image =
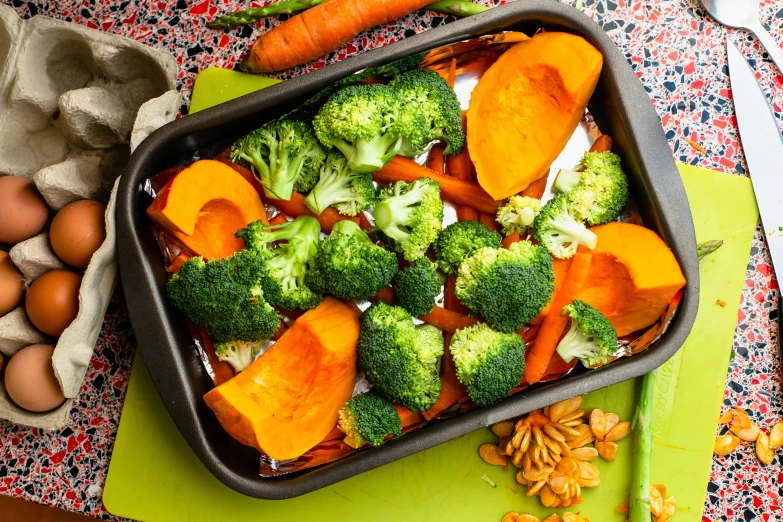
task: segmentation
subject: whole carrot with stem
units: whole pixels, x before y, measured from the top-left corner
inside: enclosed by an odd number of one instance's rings
[[[526,355],[525,380],[530,384],[534,384],[540,381],[545,374],[550,361],[555,353],[558,344],[569,322],[569,318],[563,315],[563,308],[568,305],[575,299],[577,299],[586,282],[592,260],[592,254],[579,252],[574,256],[562,287],[554,297],[549,313],[544,320],[539,330],[532,348]]]
[[[312,61],[338,48],[351,40],[364,30],[389,22],[423,7],[429,0],[328,0],[309,9],[263,34],[255,43],[251,49],[246,63],[248,70],[255,73],[266,73],[286,69]]]
[[[264,18],[277,15],[298,13],[325,2],[327,0],[284,0],[261,7],[238,11],[215,19],[207,23],[207,27],[213,29],[224,29],[254,23]],[[443,0],[425,6],[425,9],[449,15],[464,17],[480,13],[489,9],[485,7],[465,0]]]

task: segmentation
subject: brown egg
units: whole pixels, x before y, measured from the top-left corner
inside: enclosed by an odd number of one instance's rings
[[[22,298],[24,290],[24,279],[6,252],[0,251],[0,316],[3,316],[15,308],[20,302]]]
[[[73,272],[65,270],[53,270],[38,277],[28,288],[25,304],[28,317],[35,327],[47,335],[58,336],[66,329],[77,316],[79,306],[78,294],[82,276]]]
[[[96,201],[88,200],[79,200],[71,203],[62,208],[53,219],[50,229],[50,240],[53,250],[61,260],[68,264],[76,267],[85,268],[96,250],[101,246],[106,236],[104,217],[106,206]]]
[[[48,219],[49,211],[45,201],[32,182],[23,178],[15,176],[0,176],[0,243],[17,243],[35,236],[42,231]]]
[[[33,412],[44,412],[52,410],[62,404],[66,400],[56,378],[52,366],[53,346],[42,344],[27,346],[11,357],[6,366],[4,381],[9,396],[20,407]]]

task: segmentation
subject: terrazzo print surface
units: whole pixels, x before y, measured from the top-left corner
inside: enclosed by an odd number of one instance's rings
[[[674,157],[681,162],[745,175],[745,166],[739,146],[726,65],[725,44],[726,30],[709,19],[696,0],[584,0],[582,9],[604,28],[634,67],[662,120]],[[119,290],[106,316],[96,352],[66,428],[52,434],[0,422],[0,494],[6,494],[110,520],[121,520],[104,511],[100,500],[129,375],[135,343]],[[4,0],[25,17],[41,14],[126,36],[174,53],[180,65],[178,87],[186,99],[181,112],[186,112],[189,93],[197,72],[208,66],[235,68],[256,34],[280,22],[274,18],[259,23],[255,29],[247,27],[224,32],[205,30],[204,22],[219,14],[251,5],[236,1],[65,0],[39,1]],[[759,228],[751,253],[734,342],[734,354],[727,378],[724,401],[727,406],[748,408],[755,422],[766,429],[783,417],[777,319],[779,287]],[[703,521],[773,521],[782,518],[783,464],[780,451],[772,465],[763,468],[748,447],[714,460],[703,515]],[[451,21],[449,17],[419,13],[365,33],[341,49],[312,64],[278,75],[287,78]],[[783,79],[755,41],[740,31],[728,31],[750,59],[779,118],[783,105]],[[783,43],[783,9],[772,0],[762,0],[761,18],[778,42]],[[706,155],[696,150],[685,140],[690,140],[706,148]],[[488,6],[505,1],[475,0]]]

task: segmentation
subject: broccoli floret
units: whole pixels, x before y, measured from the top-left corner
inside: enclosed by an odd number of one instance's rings
[[[335,207],[341,214],[355,216],[361,211],[373,205],[376,198],[376,190],[370,173],[355,173],[348,168],[347,161],[342,155],[335,153],[329,153],[325,162],[320,171],[320,178],[305,200],[305,205],[316,214],[320,214],[329,206]]]
[[[403,427],[399,416],[393,404],[373,391],[369,391],[357,395],[350,399],[339,412],[338,426],[346,435],[344,442],[354,448],[359,448],[365,445],[370,444],[377,446],[383,443],[387,436],[399,436],[402,432]]]
[[[421,146],[426,134],[424,115],[400,119],[402,108],[400,99],[389,86],[381,84],[348,86],[331,97],[312,120],[318,139],[327,147],[336,147],[348,159],[348,167],[353,171],[359,173],[373,172],[379,170],[400,150],[403,140],[410,142],[413,147]]]
[[[280,317],[267,301],[262,282],[267,276],[267,265],[263,259],[245,250],[230,257],[206,262],[200,256],[188,259],[167,284],[167,294],[170,301],[191,323],[203,326],[212,337],[219,350],[238,350],[242,356],[233,365],[237,371],[244,370],[246,358],[243,350],[247,346],[252,353],[254,343],[268,339],[280,326]]]
[[[293,189],[305,193],[311,189],[318,180],[319,170],[325,159],[325,154],[313,131],[306,123],[296,120],[280,119],[269,123],[245,136],[233,144],[231,151],[231,161],[248,165],[262,184],[268,197],[281,200],[290,200]]]
[[[571,210],[567,194],[561,194],[549,201],[543,208],[534,221],[534,228],[536,241],[545,247],[553,256],[563,259],[572,257],[580,244],[592,250],[597,246],[597,236],[576,219]]]
[[[551,298],[554,288],[554,275],[551,257],[547,253],[545,249],[528,241],[520,241],[511,245],[508,249],[486,247],[479,250],[469,257],[460,265],[455,286],[455,294],[460,301],[472,311],[484,317],[491,328],[507,333],[515,332],[539,313]]]
[[[524,196],[515,195],[510,198],[507,203],[498,209],[496,217],[497,223],[501,225],[504,234],[507,235],[517,232],[521,235],[525,235],[532,230],[534,221],[536,217],[540,212],[542,208],[540,199]]]
[[[454,360],[457,377],[466,387],[471,400],[480,406],[490,405],[507,396],[520,382],[524,374],[525,362],[524,342],[518,333],[501,333],[490,328],[487,324],[480,323],[473,326],[455,331],[449,348]]]
[[[439,329],[429,325],[415,326],[412,317],[401,307],[388,305],[378,301],[365,311],[360,320],[361,327],[357,345],[359,370],[363,371],[376,392],[388,399],[395,401],[414,411],[430,409],[440,395],[441,381],[438,373],[440,360],[444,350],[443,338]]]
[[[355,222],[343,220],[334,225],[332,232],[321,244],[305,279],[306,284],[317,293],[329,294],[343,300],[366,300],[388,285],[398,270],[398,263],[395,255],[372,242]]]
[[[465,220],[453,223],[449,225],[439,233],[434,243],[434,249],[438,268],[447,274],[455,273],[463,260],[478,250],[484,247],[501,248],[501,236],[496,232],[488,230],[486,226],[476,220]]]
[[[238,373],[247,368],[255,359],[266,344],[266,341],[259,341],[251,342],[235,340],[222,343],[215,343],[215,351],[219,360],[229,363]]]
[[[588,366],[594,366],[604,364],[610,361],[617,350],[617,334],[615,329],[606,317],[599,311],[581,300],[576,300],[563,308],[563,314],[567,313],[570,317],[571,322],[569,330],[559,343],[557,347],[557,352],[566,363],[576,358],[580,359]]]
[[[443,152],[448,155],[460,153],[464,147],[465,137],[462,127],[462,114],[460,104],[455,92],[439,74],[429,69],[415,69],[399,76],[392,81],[390,85],[401,99],[403,110],[402,119],[411,115],[423,115],[426,122],[427,133],[423,145],[439,140],[443,141],[448,145]],[[423,153],[423,149],[414,147],[408,140],[404,140],[400,154],[410,157]]]
[[[412,261],[423,256],[442,228],[443,212],[443,203],[440,197],[440,187],[438,183],[425,177],[412,183],[400,181],[381,190],[379,194],[379,201],[374,208],[374,216],[376,224],[387,237],[392,240],[393,246],[406,260]]]
[[[422,257],[414,262],[411,266],[397,273],[392,282],[394,295],[397,303],[414,317],[418,317],[432,312],[436,297],[440,294],[443,283],[435,270],[435,266],[427,257]]]
[[[620,157],[613,153],[608,152],[588,152],[584,154],[581,163],[581,172],[573,171],[561,171],[556,179],[555,188],[562,192],[567,192],[572,213],[579,220],[592,226],[607,223],[616,219],[621,213],[626,204],[629,197],[628,179],[622,171]]]
[[[245,241],[245,248],[267,262],[269,276],[262,279],[261,284],[266,298],[271,305],[284,309],[304,311],[315,307],[323,300],[323,295],[314,291],[305,283],[305,276],[317,252],[320,235],[320,225],[315,218],[308,216],[300,216],[293,221],[277,225],[266,225],[259,221],[252,223],[245,229],[238,231],[236,235]],[[270,248],[269,245],[277,241],[285,241]]]

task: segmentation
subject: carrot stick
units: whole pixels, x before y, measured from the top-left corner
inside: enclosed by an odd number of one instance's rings
[[[522,196],[526,196],[538,199],[541,199],[546,189],[547,181],[547,176],[543,176],[545,177],[540,178],[532,183],[525,189],[519,194]]]
[[[569,321],[568,317],[562,314],[563,308],[577,298],[587,279],[592,257],[590,253],[578,253],[574,256],[563,285],[559,292],[555,296],[549,313],[544,320],[532,348],[526,355],[525,380],[532,385],[539,382],[544,375],[553,355]]]
[[[559,354],[555,352],[546,369],[544,376],[544,378],[552,376],[561,376],[566,373],[578,363],[578,359],[574,358],[570,363],[566,363]]]
[[[448,72],[446,80],[450,87],[454,88],[456,79],[457,62],[456,58],[452,58]]]
[[[330,0],[294,16],[282,24],[268,31],[257,40],[250,51],[247,64],[251,73],[264,73],[278,71],[306,63],[316,59],[338,48],[351,40],[362,31],[389,22],[419,9],[430,2],[426,0]]]
[[[293,217],[304,215],[315,217],[319,222],[323,231],[329,233],[337,222],[344,220],[349,220],[359,224],[360,220],[358,217],[351,217],[342,215],[335,209],[331,207],[327,207],[319,216],[310,211],[304,204],[305,196],[294,191],[289,201],[270,199],[267,201],[276,207],[282,212]]]
[[[432,179],[440,184],[442,197],[455,203],[469,206],[479,211],[495,215],[502,202],[493,200],[477,183],[459,180],[449,176],[441,175],[406,158],[395,156],[389,163],[380,170],[373,173],[373,178],[380,182],[390,183],[402,180],[408,182],[413,182],[424,177]]]
[[[451,340],[452,334],[447,333],[445,337],[445,345],[446,349],[442,358],[441,369],[442,386],[438,399],[432,407],[422,413],[426,420],[431,420],[467,395],[467,391],[464,385],[460,382],[456,376],[456,368],[449,347]]]
[[[288,220],[284,214],[280,213],[279,213],[273,217],[270,221],[270,225],[277,225],[288,222]]]
[[[382,301],[388,304],[395,304],[396,300],[395,300],[392,288],[390,286],[386,286],[379,291],[371,300],[375,301],[378,300]]]
[[[456,274],[450,274],[447,279],[444,294],[444,307],[448,310],[462,314],[466,316],[469,312],[468,308],[461,303],[455,294],[455,287],[457,276]]]
[[[402,423],[403,429],[413,426],[420,423],[424,421],[423,415],[419,412],[414,412],[407,408],[398,404],[394,403],[394,406],[399,416]]]
[[[183,264],[192,256],[189,254],[184,252],[180,252],[173,261],[167,268],[168,272],[173,274],[178,272]]]
[[[591,147],[589,152],[606,152],[611,150],[613,142],[610,136],[605,134],[598,137]]]
[[[455,312],[446,309],[436,305],[431,313],[424,315],[418,318],[442,330],[453,333],[458,329],[460,329],[475,325],[479,322],[477,319]]]
[[[466,145],[461,154],[448,156],[446,160],[447,174],[457,179],[468,182],[473,182],[472,171],[473,166],[468,155],[468,150]],[[457,217],[459,221],[472,220],[479,220],[479,214],[476,210],[466,205],[455,205],[456,209]]]
[[[539,326],[534,325],[529,327],[521,329],[517,332],[522,336],[524,343],[529,343],[535,339],[540,329]]]
[[[513,232],[513,233],[503,238],[502,243],[505,248],[508,248],[513,244],[521,240],[520,235],[518,232]]]
[[[427,160],[427,167],[440,174],[444,173],[445,164],[444,149],[443,145],[435,145],[430,151]]]
[[[495,221],[495,214],[488,214],[482,212],[479,218],[480,222],[485,225],[486,228],[492,231],[500,232],[501,228],[499,224]]]

